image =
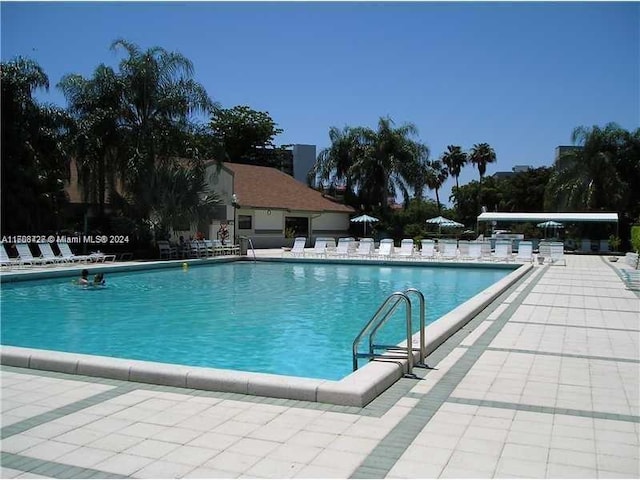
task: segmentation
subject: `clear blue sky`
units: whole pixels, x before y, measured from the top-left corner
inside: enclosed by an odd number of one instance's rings
[[[65,100],[55,86],[65,73],[78,73],[88,77],[100,62],[116,66],[122,55],[108,50],[112,41],[120,37],[144,47],[157,46],[182,53],[194,63],[197,80],[203,84],[211,97],[226,107],[242,104],[269,113],[285,132],[276,139],[278,144],[299,143],[315,144],[318,151],[328,146],[328,129],[332,126],[376,126],[379,117],[389,115],[398,125],[410,121],[418,127],[421,140],[431,148],[431,158],[439,157],[450,143],[468,149],[475,143],[487,142],[495,148],[498,163],[488,167],[487,174],[511,169],[514,165],[551,166],[556,145],[569,144],[572,130],[577,126],[603,125],[614,120],[627,130],[640,127],[640,3],[232,3],[50,3],[1,3],[1,60],[20,55],[36,60],[49,76],[52,87],[48,94],[38,94],[39,99],[65,106]],[[462,172],[461,183],[477,178],[478,173],[469,166]],[[452,181],[447,182],[442,197],[447,199]]]

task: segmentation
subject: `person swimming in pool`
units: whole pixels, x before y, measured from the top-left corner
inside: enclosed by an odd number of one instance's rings
[[[99,273],[95,275],[93,281],[93,286],[105,286],[106,284],[106,282],[104,278],[104,274],[103,273]]]
[[[81,273],[81,277],[77,282],[78,285],[85,286],[89,285],[88,275],[89,273],[87,269],[83,269]]]

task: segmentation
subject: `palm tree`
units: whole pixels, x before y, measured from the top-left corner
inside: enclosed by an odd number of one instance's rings
[[[327,182],[333,185],[337,183],[344,183],[346,188],[346,195],[349,196],[353,194],[353,181],[350,171],[361,148],[357,132],[353,129],[347,126],[341,130],[335,127],[331,127],[329,131],[329,137],[332,144],[320,152],[310,174],[321,182]]]
[[[572,142],[582,147],[566,153],[556,160],[545,194],[545,207],[549,209],[583,211],[610,209],[623,209],[630,191],[630,186],[620,174],[619,167],[619,153],[625,143],[625,132],[616,123],[611,123],[602,128],[595,126],[590,128],[578,127],[572,132]]]
[[[119,80],[122,84],[123,90],[120,121],[126,139],[125,144],[128,148],[125,182],[128,190],[134,194],[144,188],[144,183],[158,160],[182,155],[184,134],[189,127],[191,115],[198,112],[209,114],[215,106],[203,86],[193,79],[194,68],[192,62],[179,53],[169,52],[160,47],[153,47],[143,51],[135,44],[121,39],[116,41],[111,45],[112,50],[123,49],[127,55],[119,64]]]
[[[107,191],[115,194],[116,179],[124,175],[125,169],[122,160],[122,133],[120,127],[120,120],[122,115],[121,104],[123,93],[123,85],[112,68],[100,64],[95,70],[92,77],[88,79],[76,74],[70,74],[63,77],[58,85],[67,100],[70,114],[75,118],[76,126],[72,139],[73,150],[75,155],[79,181],[85,202],[98,203],[101,215],[104,211]]]
[[[449,145],[447,147],[447,151],[442,154],[441,159],[442,163],[446,166],[451,176],[455,177],[456,183],[456,188],[459,188],[459,177],[462,167],[464,167],[468,161],[467,154],[462,150],[460,146]]]
[[[214,204],[219,204],[219,197],[208,189],[204,174],[202,162],[196,160],[190,161],[173,162],[166,159],[161,159],[156,164],[144,185],[144,189],[140,193],[140,200],[149,210],[149,223],[158,239],[171,229],[175,229],[186,222],[196,224],[203,220],[210,219]]]
[[[420,170],[419,164],[422,159],[428,157],[428,148],[410,137],[417,135],[417,129],[414,125],[409,123],[395,128],[394,123],[389,117],[379,119],[377,131],[367,128],[358,128],[354,130],[358,138],[358,144],[361,148],[354,163],[351,167],[351,172],[363,203],[371,206],[380,205],[384,211],[388,205],[387,199],[391,196],[395,197],[399,190],[406,202],[409,196],[409,190],[420,178],[418,174]]]
[[[43,69],[33,60],[18,57],[10,61],[1,63],[0,69],[1,101],[1,158],[2,196],[1,200],[3,233],[43,232],[47,229],[58,229],[59,210],[67,200],[63,188],[69,173],[68,164],[69,159],[64,147],[69,130],[72,126],[71,119],[60,108],[39,104],[32,96],[36,89],[49,89],[49,80]]]
[[[441,204],[439,198],[439,190],[443,185],[449,175],[449,172],[446,166],[444,166],[441,160],[436,160],[428,162],[426,172],[426,183],[429,188],[435,191],[436,197],[436,202],[439,215],[441,212]]]
[[[469,161],[477,166],[480,178],[478,196],[478,207],[482,206],[482,181],[486,170],[487,164],[496,162],[496,154],[492,147],[486,143],[481,143],[479,144],[474,144],[469,155]],[[477,209],[479,212],[480,208]]]

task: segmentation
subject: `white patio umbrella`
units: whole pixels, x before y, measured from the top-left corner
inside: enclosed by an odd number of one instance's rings
[[[351,222],[360,223],[364,223],[364,235],[366,238],[366,231],[368,222],[369,223],[374,223],[379,221],[380,220],[376,218],[365,214],[355,217],[350,220]]]
[[[555,235],[555,231],[560,228],[564,228],[564,225],[561,223],[550,220],[551,221],[548,221],[537,224],[537,227],[542,228],[544,228],[545,232],[545,237],[546,235],[546,231],[549,227],[554,229],[554,237]]]
[[[442,227],[446,227],[461,228],[465,226],[460,223],[450,219],[440,216],[432,218],[426,220],[426,223],[437,224],[439,229],[439,234]]]

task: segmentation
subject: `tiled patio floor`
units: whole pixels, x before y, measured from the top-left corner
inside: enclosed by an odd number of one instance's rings
[[[415,370],[420,379],[402,379],[365,408],[345,407],[290,400],[181,389],[7,367],[0,372],[2,387],[1,473],[3,478],[434,478],[638,478],[640,474],[640,298],[626,288],[613,267],[597,256],[568,256],[567,266],[537,267],[428,358],[433,370]]]

